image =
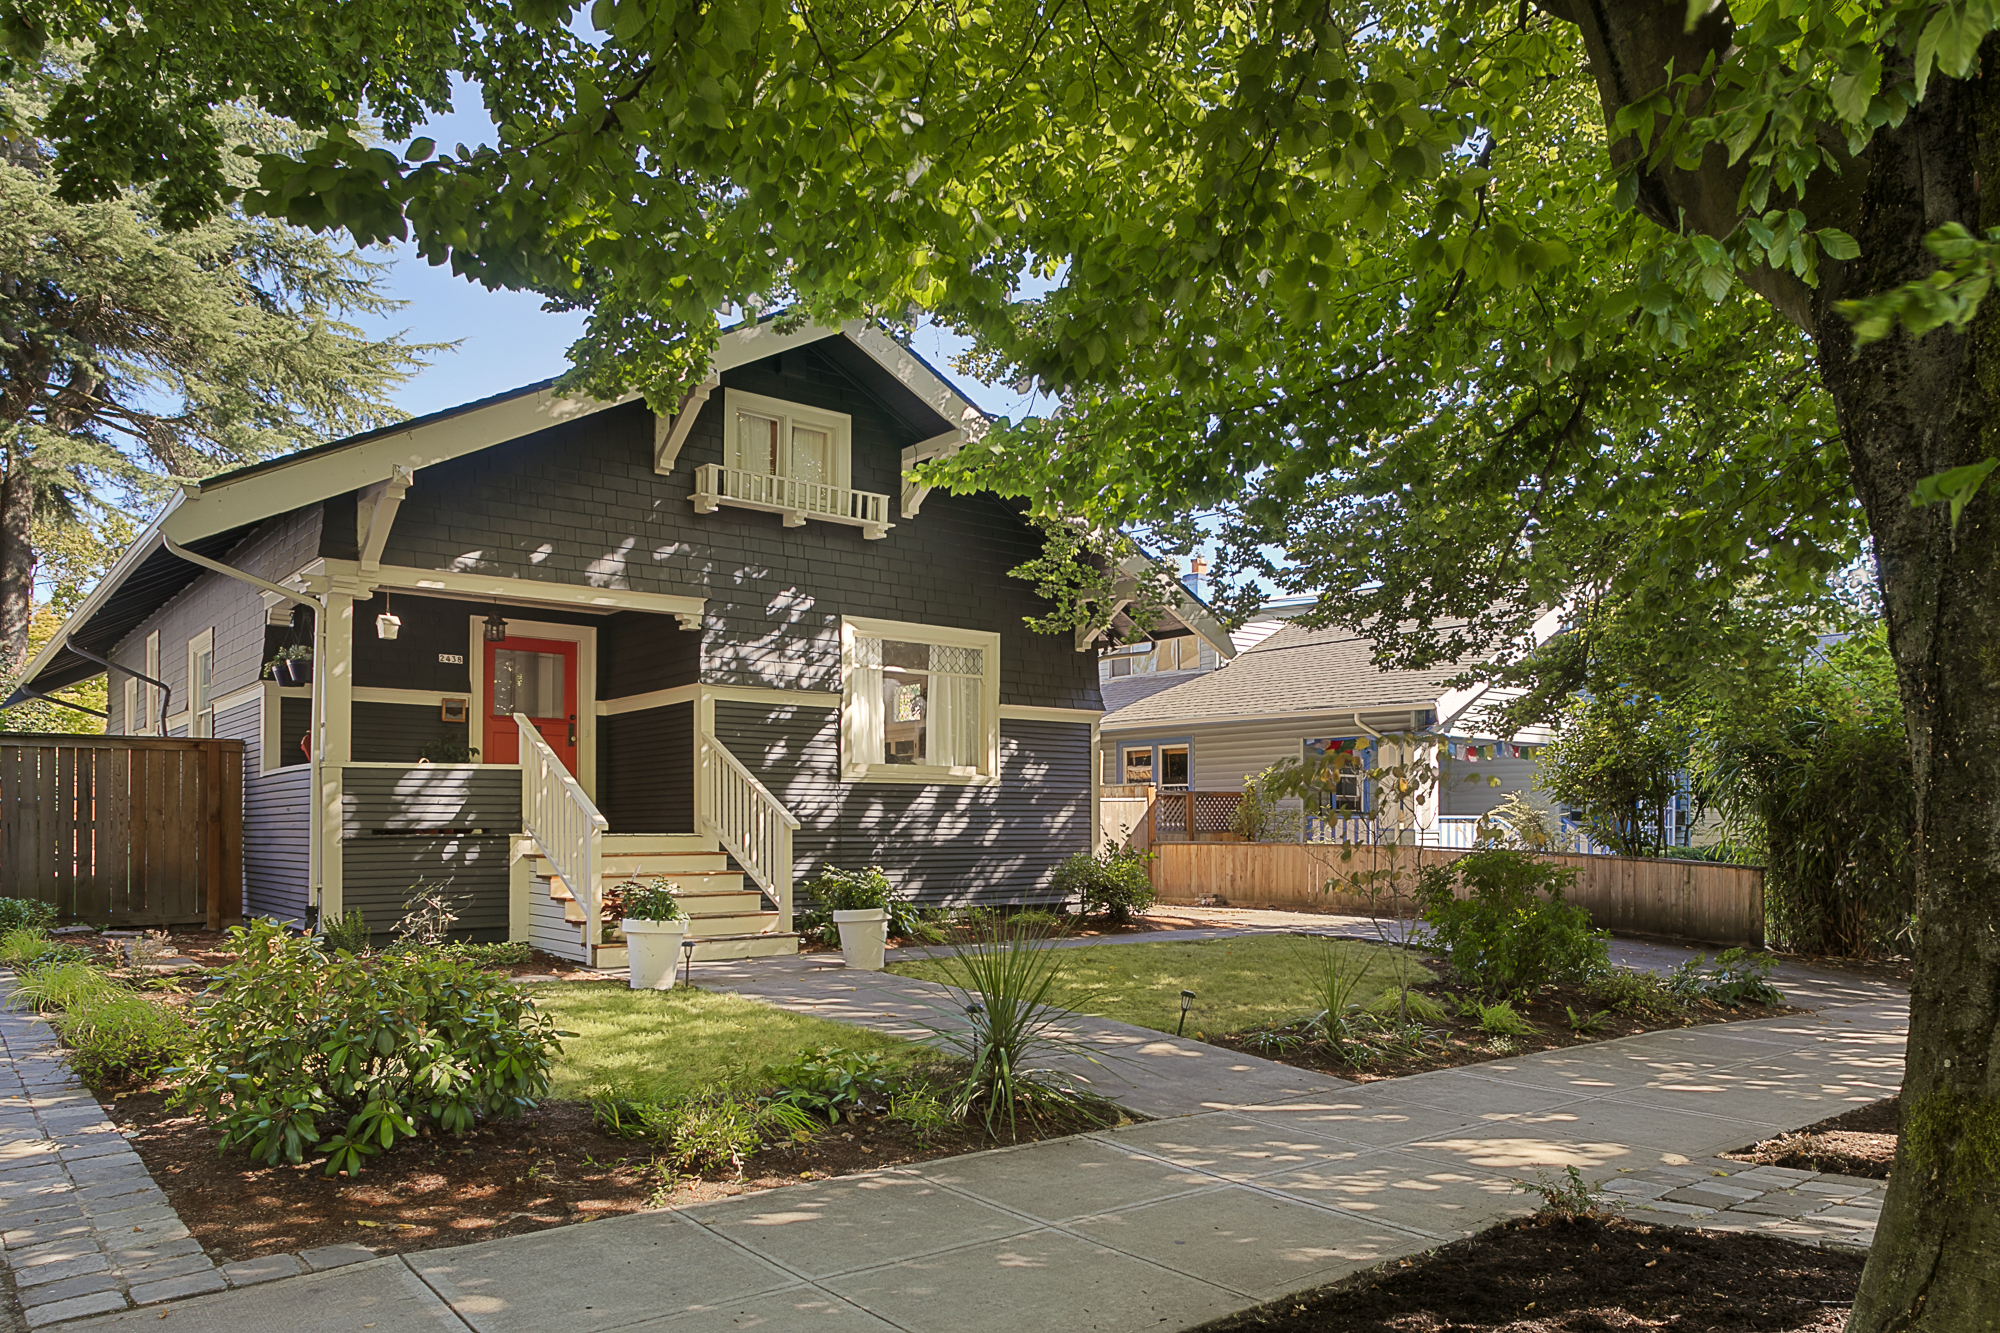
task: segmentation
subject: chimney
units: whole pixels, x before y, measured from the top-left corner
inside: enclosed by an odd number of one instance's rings
[[[1198,556],[1190,560],[1190,570],[1182,579],[1183,585],[1189,593],[1198,597],[1202,595],[1202,576],[1210,566]]]

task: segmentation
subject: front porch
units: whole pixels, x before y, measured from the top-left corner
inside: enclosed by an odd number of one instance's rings
[[[275,662],[293,641],[314,644],[311,678],[298,686],[264,682],[259,759],[248,781],[245,834],[251,847],[250,910],[298,918],[361,910],[373,934],[386,938],[418,881],[448,884],[469,939],[525,941],[550,954],[593,967],[621,968],[626,960],[618,913],[619,885],[662,877],[680,888],[697,962],[793,953],[791,831],[798,823],[705,728],[702,686],[670,682],[696,674],[700,602],[585,589],[589,608],[528,598],[572,591],[494,579],[479,599],[381,588],[342,607],[330,597],[326,631],[273,611],[266,655]]]

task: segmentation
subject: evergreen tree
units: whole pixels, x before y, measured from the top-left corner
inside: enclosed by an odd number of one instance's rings
[[[168,485],[389,422],[401,415],[385,396],[417,368],[432,347],[367,337],[343,317],[397,309],[379,290],[385,265],[296,227],[228,209],[185,231],[165,228],[151,190],[128,188],[103,201],[73,206],[56,196],[59,155],[36,128],[72,71],[53,55],[35,66],[18,65],[0,89],[0,518],[0,665],[19,667],[30,650],[38,533],[86,522],[107,500],[134,510],[158,504]],[[295,150],[303,140],[290,124],[234,105],[218,117],[228,142],[259,151]],[[252,166],[232,154],[224,162],[246,180]]]

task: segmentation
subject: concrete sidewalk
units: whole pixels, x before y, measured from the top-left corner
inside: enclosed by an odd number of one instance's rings
[[[1865,1240],[1866,1191],[1713,1160],[1712,1155],[1886,1095],[1900,1084],[1904,1005],[1884,995],[1803,1016],[1657,1033],[1359,1087],[1340,1084],[1257,1102],[1251,1077],[1223,1089],[1230,1106],[1122,1129],[396,1258],[61,1326],[82,1330],[151,1327],[166,1313],[168,1329],[299,1333],[540,1333],[544,1330],[908,1330],[912,1333],[1178,1329],[1475,1231],[1532,1207],[1516,1181],[1573,1164],[1589,1178],[1619,1181],[1631,1207],[1656,1207],[1658,1220],[1697,1219],[1733,1208],[1730,1223],[1834,1242]],[[849,996],[857,1011],[900,1002],[894,981]],[[1680,1189],[1702,1200],[1681,1205],[1668,1196]]]

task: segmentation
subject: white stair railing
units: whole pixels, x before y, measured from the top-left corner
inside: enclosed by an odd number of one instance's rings
[[[522,786],[522,818],[525,832],[534,838],[540,850],[584,910],[586,951],[600,936],[599,842],[609,824],[529,718],[517,712],[513,715],[518,728]]]
[[[715,839],[741,865],[752,880],[779,905],[781,931],[791,931],[793,910],[792,835],[800,823],[716,738],[702,733],[698,739],[700,832]]]

